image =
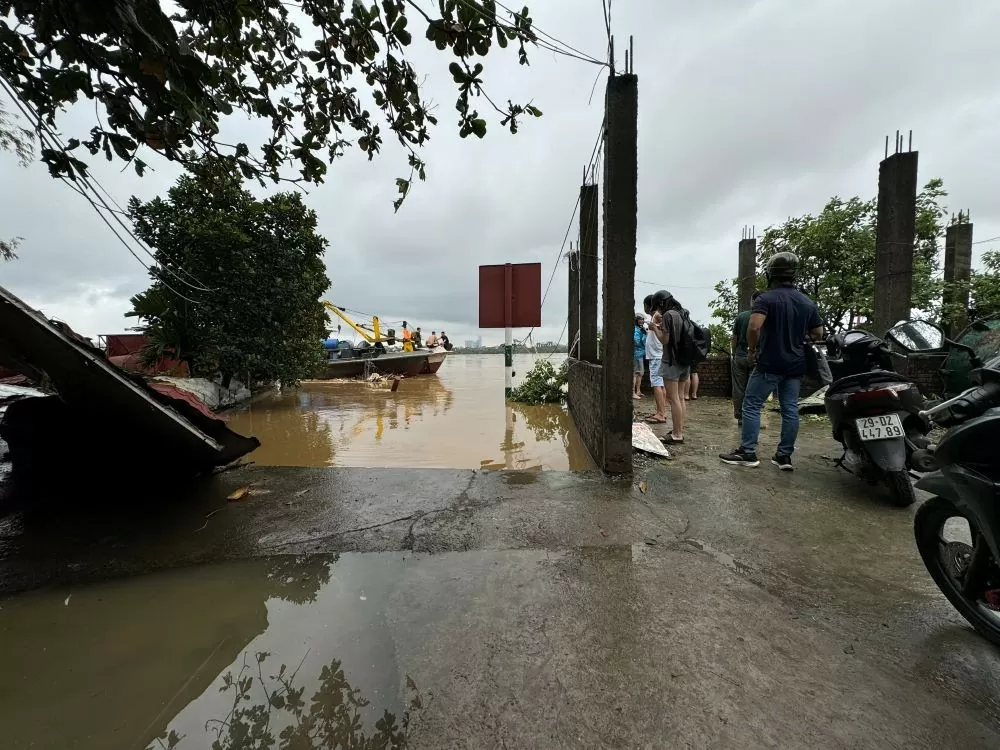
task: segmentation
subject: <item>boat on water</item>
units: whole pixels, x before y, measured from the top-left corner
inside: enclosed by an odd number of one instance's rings
[[[356,343],[347,340],[328,338],[323,344],[328,358],[316,379],[331,379],[364,377],[372,373],[388,376],[410,377],[435,374],[443,364],[451,347],[439,346],[406,350],[396,350],[397,342],[393,329],[387,329],[384,334],[378,318],[373,316],[371,326],[356,323],[343,309],[324,300],[325,308],[344,321],[361,336],[362,342]]]
[[[381,375],[411,377],[419,375],[434,374],[440,369],[448,353],[445,349],[439,347],[432,350],[420,349],[411,352],[397,351],[385,351],[380,353],[375,347],[359,348],[347,346],[332,351],[318,379],[325,379],[363,377],[375,372]]]

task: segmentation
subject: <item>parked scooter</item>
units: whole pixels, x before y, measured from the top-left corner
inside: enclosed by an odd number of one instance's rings
[[[919,479],[916,486],[935,496],[917,510],[914,528],[917,546],[924,563],[935,583],[961,615],[982,635],[996,645],[1000,645],[1000,460],[996,451],[1000,437],[1000,356],[970,374],[976,386],[927,410],[923,415],[940,426],[951,427],[938,444],[926,452],[937,468]]]
[[[827,341],[827,351],[834,356],[828,360],[835,379],[825,394],[824,405],[831,422],[833,436],[845,449],[837,464],[849,472],[872,483],[883,482],[888,488],[893,504],[904,508],[916,500],[909,472],[913,452],[928,446],[926,422],[918,416],[923,406],[923,398],[916,384],[893,371],[888,347],[883,340],[862,330],[850,330],[838,334]]]

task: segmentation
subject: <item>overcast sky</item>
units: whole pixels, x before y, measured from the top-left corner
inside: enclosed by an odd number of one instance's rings
[[[830,195],[874,197],[886,134],[913,129],[921,184],[938,175],[944,179],[949,209],[970,208],[977,240],[1000,235],[998,190],[1000,91],[995,78],[1000,2],[967,0],[958,6],[928,0],[716,0],[700,3],[660,0],[613,0],[611,21],[620,46],[633,33],[639,86],[639,229],[636,280],[636,300],[661,287],[669,289],[699,318],[708,321],[713,284],[736,272],[736,248],[744,224],[762,229],[791,215],[820,210]],[[438,104],[439,124],[426,151],[428,182],[417,185],[399,214],[393,214],[394,178],[406,172],[400,151],[389,148],[373,163],[353,152],[331,167],[326,184],[310,189],[309,201],[330,244],[326,259],[332,285],[327,298],[341,305],[447,332],[458,343],[481,334],[487,342],[501,342],[503,331],[478,331],[477,284],[478,264],[541,261],[546,282],[553,268],[602,119],[604,72],[588,105],[598,66],[534,49],[529,68],[518,67],[515,54],[495,49],[485,62],[487,87],[494,100],[532,100],[545,113],[512,136],[493,121],[486,140],[458,138],[449,61],[416,34],[412,61],[426,77],[426,95]],[[20,169],[11,155],[0,153],[0,237],[24,237],[17,261],[0,265],[0,284],[87,335],[125,330],[129,296],[147,287],[146,274],[79,195],[49,177],[43,165]],[[537,0],[529,5],[538,28],[602,59],[606,43],[600,0]],[[95,174],[119,202],[159,195],[174,181],[178,170],[150,152],[145,159],[157,170],[141,179],[106,162],[95,162]],[[566,263],[560,262],[535,340],[557,339],[566,318]],[[79,106],[59,123],[65,137],[84,133],[92,126],[93,106]],[[977,259],[990,244],[975,245]]]

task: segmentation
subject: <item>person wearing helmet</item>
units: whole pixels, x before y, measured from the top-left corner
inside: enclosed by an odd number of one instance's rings
[[[801,381],[806,371],[805,341],[807,336],[815,340],[823,338],[823,326],[815,303],[794,286],[799,260],[793,252],[778,252],[770,258],[765,267],[768,288],[754,300],[747,330],[747,362],[753,369],[746,387],[741,414],[742,421],[740,446],[730,453],[720,454],[720,460],[731,465],[755,467],[760,464],[756,453],[759,436],[761,411],[770,394],[777,390],[782,420],[779,444],[771,462],[781,470],[793,470],[791,459],[799,427],[798,400]]]
[[[660,374],[664,381],[666,398],[670,406],[671,418],[671,432],[662,440],[666,445],[684,443],[683,431],[686,419],[686,404],[682,396],[681,385],[689,376],[689,367],[681,365],[677,360],[677,347],[686,312],[679,302],[667,290],[661,290],[653,294],[652,300],[653,318],[651,322],[652,330],[663,346]]]

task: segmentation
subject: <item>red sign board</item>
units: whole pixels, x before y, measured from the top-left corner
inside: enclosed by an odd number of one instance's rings
[[[489,265],[479,266],[479,328],[516,328],[537,327],[541,325],[541,263],[522,263],[518,264]]]

